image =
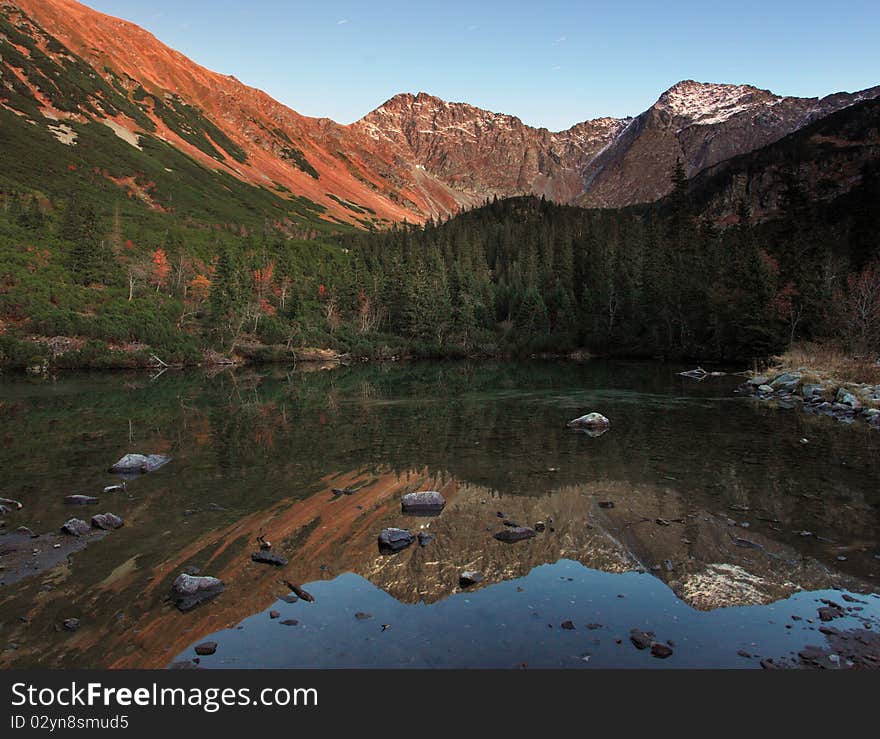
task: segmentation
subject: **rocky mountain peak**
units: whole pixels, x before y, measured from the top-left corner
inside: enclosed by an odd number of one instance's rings
[[[674,85],[661,95],[654,107],[673,118],[683,118],[702,125],[722,123],[739,114],[749,111],[757,106],[770,105],[781,99],[767,90],[762,90],[753,86],[717,83],[704,83],[691,80],[683,80]]]

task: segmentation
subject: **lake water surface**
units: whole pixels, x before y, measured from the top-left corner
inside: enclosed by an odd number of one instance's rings
[[[699,383],[676,375],[683,367],[657,363],[590,362],[585,364],[527,363],[369,365],[310,371],[167,372],[154,379],[142,374],[67,374],[43,380],[0,375],[0,495],[24,504],[0,517],[0,667],[165,667],[195,658],[194,645],[217,641],[216,654],[200,658],[200,667],[643,667],[758,667],[762,658],[784,666],[803,663],[841,666],[880,629],[880,432],[779,409],[733,394],[740,377],[711,378]],[[173,579],[186,569],[222,578],[227,589],[214,600],[184,614],[167,601]],[[106,469],[128,451],[172,456],[162,469],[130,481],[125,491],[101,495],[103,487],[118,481]],[[125,528],[78,542],[54,534],[67,519],[107,511],[123,516]],[[432,533],[435,540],[392,556],[380,555],[375,538],[390,525]],[[442,516],[427,519],[401,515],[400,497],[417,490],[441,490],[448,501]],[[612,419],[612,429],[597,438],[565,428],[567,420],[595,409]],[[505,521],[547,527],[532,540],[507,545],[492,538]],[[632,628],[672,645],[673,656],[659,660],[629,641]],[[290,564],[280,569],[250,561],[262,534]],[[63,503],[69,494],[99,495],[98,507],[76,508]],[[291,602],[285,581],[301,584],[316,600]],[[458,578],[465,569],[483,572],[484,581],[463,591]],[[824,600],[839,605],[829,622],[818,618]],[[75,632],[61,626],[70,617],[81,620]],[[18,526],[28,526],[39,538],[14,533]],[[333,488],[357,489],[353,495],[334,495]]]

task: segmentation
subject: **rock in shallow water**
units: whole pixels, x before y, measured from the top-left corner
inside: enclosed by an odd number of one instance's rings
[[[180,611],[188,611],[220,594],[225,588],[223,582],[217,578],[205,576],[192,576],[181,573],[172,585],[172,600]]]
[[[532,538],[536,536],[535,530],[527,527],[516,526],[507,528],[494,534],[494,538],[499,541],[507,543],[513,543]]]
[[[444,497],[438,492],[435,491],[408,493],[402,497],[402,512],[408,514],[416,513],[427,514],[436,514],[441,513],[446,504]]]
[[[61,532],[73,536],[82,536],[88,533],[90,529],[89,525],[84,520],[73,518],[64,523],[61,528]]]
[[[112,513],[105,513],[101,514],[98,514],[92,517],[91,522],[93,527],[102,530],[113,530],[121,528],[124,524],[124,520],[119,516]]]
[[[215,654],[218,644],[212,641],[207,641],[195,646],[194,650],[198,656],[209,656]]]
[[[251,558],[254,562],[278,566],[285,566],[288,564],[288,560],[281,556],[265,550],[252,553]]]
[[[98,504],[99,500],[97,497],[82,495],[70,495],[65,497],[64,502],[68,505],[89,505]]]
[[[378,544],[381,552],[397,552],[407,548],[416,540],[413,534],[408,530],[396,528],[383,529],[378,538]]]
[[[109,468],[111,473],[132,474],[139,474],[152,472],[171,461],[170,458],[162,455],[146,455],[135,453],[125,455],[113,465]]]
[[[658,642],[653,642],[651,645],[651,652],[654,657],[662,659],[670,657],[673,653],[673,649],[668,645]]]
[[[610,427],[610,420],[602,414],[594,412],[587,414],[568,422],[567,426],[570,428],[585,429],[604,429]]]

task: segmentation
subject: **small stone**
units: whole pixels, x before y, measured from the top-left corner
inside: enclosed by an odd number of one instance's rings
[[[651,645],[651,652],[654,657],[662,659],[670,657],[673,653],[673,649],[666,644],[658,642],[653,642]]]
[[[211,641],[207,641],[195,646],[194,650],[198,656],[208,656],[212,655],[216,652],[218,645],[216,642]]]
[[[546,527],[545,523],[542,521],[538,521],[537,523],[536,521],[534,528],[536,532],[541,533],[545,531]]]
[[[493,535],[496,540],[506,543],[513,543],[532,538],[536,535],[535,530],[527,527],[520,527],[509,527],[504,530],[498,532]]]
[[[278,622],[282,625],[289,626],[297,626],[299,623],[299,621],[295,619],[287,619],[283,621]]]
[[[569,428],[576,428],[599,429],[607,428],[611,425],[609,419],[600,413],[592,412],[571,421],[567,424]]]
[[[65,504],[72,505],[93,505],[99,503],[99,499],[95,497],[83,495],[69,495],[64,498]]]
[[[615,507],[615,503],[612,501],[600,501],[598,504],[599,508],[604,509],[612,509]]]
[[[561,628],[567,630],[575,630],[575,627],[576,628],[574,624],[571,620],[566,620],[568,621],[564,621],[561,625]]]
[[[630,633],[630,640],[637,649],[643,650],[651,646],[652,642],[652,639],[650,635],[638,629],[632,629]]]
[[[257,563],[267,564],[280,567],[288,565],[288,560],[281,556],[261,549],[260,551],[252,553],[251,560]]]
[[[427,547],[435,538],[434,534],[430,534],[423,532],[419,532],[418,536],[418,540],[419,544],[422,548]]]
[[[372,614],[364,612],[357,612],[354,617],[358,620],[368,620],[373,618]]]
[[[80,619],[74,618],[68,618],[63,621],[63,627],[66,631],[73,632],[77,631],[80,627],[81,624]]]
[[[279,611],[275,610],[270,610],[269,615],[270,619],[274,620],[279,618],[281,614]]]

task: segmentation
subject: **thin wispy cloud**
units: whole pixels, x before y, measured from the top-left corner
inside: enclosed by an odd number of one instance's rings
[[[564,35],[559,37],[554,41],[552,45],[555,46],[561,45],[567,41],[567,37]]]
[[[337,25],[344,25],[349,23],[349,20],[347,19],[341,19],[337,21]]]

